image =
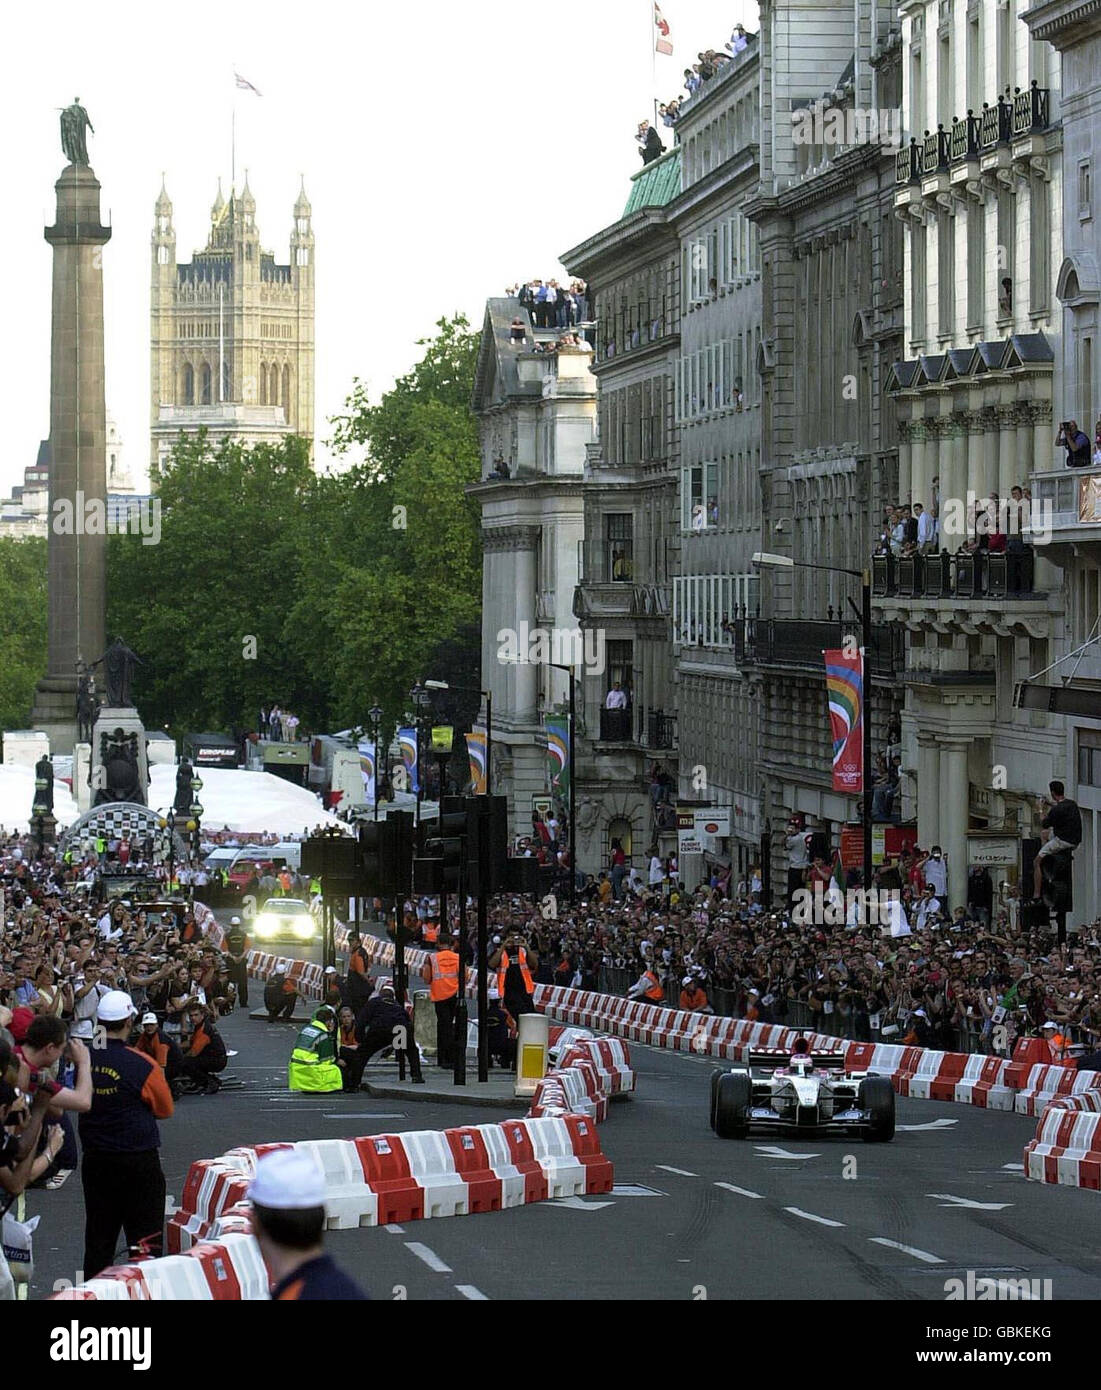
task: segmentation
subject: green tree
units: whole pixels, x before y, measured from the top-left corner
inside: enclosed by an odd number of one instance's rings
[[[437,336],[418,344],[426,349],[420,362],[374,405],[358,380],[343,415],[334,420],[333,448],[341,454],[362,456],[346,474],[319,480],[302,564],[302,587],[292,615],[294,631],[326,654],[331,709],[335,724],[364,723],[366,708],[377,699],[392,724],[407,711],[407,693],[440,643],[477,620],[480,612],[481,562],[478,507],[465,496],[464,487],[479,477],[478,434],[471,403],[479,339],[462,316],[439,320]]]
[[[314,485],[306,441],[298,438],[250,447],[228,441],[215,451],[202,434],[178,444],[160,480],[161,536],[159,544],[144,546],[138,536],[122,535],[110,538],[108,628],[123,635],[142,659],[135,697],[147,723],[169,724],[178,732],[201,728],[254,727],[260,703],[274,699],[295,709],[307,722],[327,713],[317,697],[316,676],[287,664],[286,617],[297,588],[301,535],[309,523],[305,505]]]
[[[26,728],[30,720],[36,682],[45,673],[47,661],[47,541],[43,538],[1,538],[0,543],[0,613],[4,614],[0,627],[0,729]]]

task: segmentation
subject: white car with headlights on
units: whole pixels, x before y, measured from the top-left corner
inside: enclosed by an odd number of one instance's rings
[[[307,903],[297,899],[277,897],[268,899],[261,908],[253,924],[253,933],[259,942],[290,941],[303,943],[312,941],[319,935],[319,927]]]

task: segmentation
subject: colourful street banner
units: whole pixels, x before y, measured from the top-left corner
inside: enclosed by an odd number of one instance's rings
[[[375,788],[376,771],[375,766],[375,755],[373,742],[361,741],[358,745],[358,751],[360,759],[361,772],[363,777],[365,802],[369,807],[374,805],[376,793]]]
[[[465,735],[473,795],[484,795],[486,791],[486,728],[476,725]]]
[[[571,772],[569,765],[569,749],[568,716],[544,716],[544,726],[547,738],[547,767],[551,790],[564,799],[568,797]]]
[[[824,651],[827,691],[833,748],[833,790],[856,794],[863,791],[862,761],[863,739],[862,714],[863,658],[860,654],[850,655],[841,649]]]
[[[398,737],[403,763],[409,777],[409,790],[415,794],[419,793],[418,743],[416,729],[412,727],[398,728]]]

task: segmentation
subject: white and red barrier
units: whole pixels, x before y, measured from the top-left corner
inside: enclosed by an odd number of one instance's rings
[[[241,1230],[248,1215],[245,1193],[259,1157],[273,1149],[291,1147],[309,1154],[325,1175],[328,1229],[345,1229],[493,1210],[546,1199],[549,1181],[562,1169],[583,1170],[584,1181],[565,1196],[608,1191],[612,1181],[612,1168],[601,1152],[593,1117],[570,1113],[443,1131],[418,1131],[235,1149],[216,1159],[192,1163],[179,1208],[171,1214],[166,1229],[166,1248],[174,1255],[210,1238]],[[568,1070],[574,1092],[570,1105],[588,1102],[598,1109],[607,1104],[605,1097],[588,1093],[598,1085],[593,1068],[587,1085],[579,1068]],[[547,1180],[537,1181],[540,1167]]]
[[[1093,1071],[1078,1071],[1054,1064],[1032,1066],[1025,1076],[1014,1098],[1014,1107],[1019,1114],[1034,1116],[1041,1114],[1049,1102],[1060,1096],[1078,1095],[1098,1088],[1101,1083],[1101,1074]]]
[[[53,1295],[51,1301],[256,1301],[269,1299],[269,1282],[257,1242],[251,1234],[236,1233],[227,1235],[217,1243],[199,1242],[184,1253],[104,1270],[96,1278]]]
[[[1071,1108],[1061,1100],[1045,1107],[1034,1138],[1024,1149],[1024,1166],[1026,1178],[1052,1184],[1068,1185],[1101,1191],[1101,1111]]]

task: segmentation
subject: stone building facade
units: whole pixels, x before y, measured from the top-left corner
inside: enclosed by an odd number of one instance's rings
[[[466,489],[481,507],[483,548],[482,685],[493,698],[493,789],[509,798],[509,825],[512,836],[530,833],[533,799],[547,796],[548,782],[544,715],[564,710],[569,698],[569,674],[549,664],[581,666],[584,656],[583,636],[573,612],[584,526],[583,483],[587,452],[595,435],[596,391],[589,350],[562,347],[552,354],[533,350],[557,342],[556,329],[537,329],[515,298],[488,300],[477,367],[473,407],[479,421],[483,480]],[[512,341],[511,324],[518,316],[525,322],[523,343]],[[516,653],[537,659],[519,664],[509,658]]]
[[[246,443],[273,442],[291,433],[314,438],[314,362],[315,249],[311,207],[303,186],[294,205],[288,264],[280,264],[260,244],[255,202],[246,178],[244,188],[225,201],[220,190],[211,210],[211,228],[207,243],[188,263],[177,263],[172,204],[164,187],[156,201],[151,246],[151,330],[150,465],[152,478],[179,437],[205,427],[214,446],[228,436]]]

